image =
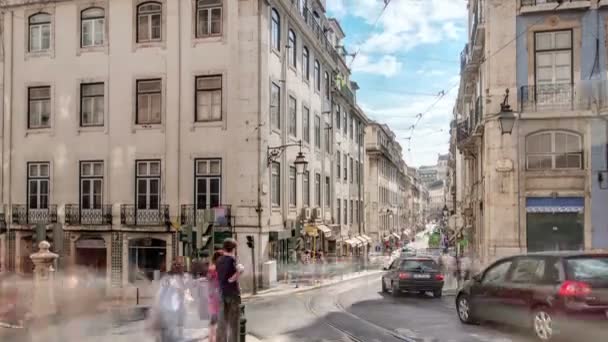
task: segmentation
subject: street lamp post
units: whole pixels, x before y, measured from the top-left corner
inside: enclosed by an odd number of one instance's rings
[[[505,91],[505,95],[504,100],[501,104],[501,111],[498,115],[498,119],[502,135],[503,134],[511,134],[516,120],[516,117],[508,103],[509,90],[508,87]]]
[[[301,175],[307,170],[308,162],[305,157],[302,151],[302,142],[301,140],[296,143],[285,144],[283,145],[272,147],[269,146],[267,152],[267,165],[269,166],[280,157],[284,150],[289,147],[294,146],[299,146],[300,150],[294,162],[296,169],[297,174]]]

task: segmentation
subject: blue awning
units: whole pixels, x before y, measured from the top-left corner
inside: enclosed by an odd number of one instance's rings
[[[529,213],[584,213],[584,197],[528,197],[526,200],[526,211]]]

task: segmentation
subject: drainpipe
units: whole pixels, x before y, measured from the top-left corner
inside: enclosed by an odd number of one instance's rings
[[[261,246],[262,224],[262,215],[263,211],[262,204],[262,186],[264,171],[266,168],[266,156],[265,151],[262,146],[262,131],[263,127],[262,118],[262,90],[264,86],[262,79],[262,16],[265,0],[258,0],[258,11],[257,15],[258,25],[258,49],[257,53],[258,59],[258,66],[257,70],[258,80],[258,90],[257,94],[258,102],[258,119],[256,128],[257,130],[258,152],[258,173],[257,202],[256,211],[258,218],[258,246]],[[257,260],[262,260],[259,256],[259,252],[261,248],[257,248],[258,256]],[[254,268],[257,266],[252,264]]]
[[[7,205],[7,211],[10,213],[12,209],[12,152],[13,148],[12,131],[13,103],[14,71],[14,11],[10,10],[10,31],[8,35],[5,31],[4,36],[10,39],[9,45],[9,49],[4,49],[5,66],[3,74],[3,79],[4,97],[8,103],[5,102],[4,111],[4,128],[5,136],[8,140],[8,149],[4,149],[4,139],[2,139],[3,154],[3,165],[2,172],[4,173],[5,166],[5,161],[8,161],[8,167],[6,167],[7,179],[7,191],[6,195]],[[7,223],[7,249],[9,244],[10,234],[10,223],[12,219],[9,214],[9,219]],[[6,67],[8,64],[10,69],[8,75],[9,79],[7,83],[7,78]],[[6,47],[3,40],[3,47]],[[7,213],[5,211],[5,219]],[[1,14],[4,16],[4,12]]]
[[[181,198],[181,142],[181,125],[182,121],[181,118],[182,114],[181,105],[182,104],[181,97],[182,68],[182,38],[181,31],[182,19],[181,21],[182,13],[182,2],[178,0],[178,27],[177,31],[178,37],[177,41],[178,43],[178,84],[177,88],[178,96],[178,105],[177,112],[178,116],[177,133],[178,137],[177,146],[177,213],[176,217],[179,217],[180,212],[181,208],[180,204]],[[197,212],[194,212],[195,217]],[[199,234],[197,234],[198,239]],[[192,237],[187,237],[190,239]]]

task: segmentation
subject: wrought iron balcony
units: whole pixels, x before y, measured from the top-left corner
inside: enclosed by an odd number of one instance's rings
[[[121,224],[128,226],[163,226],[170,225],[169,205],[160,205],[158,209],[138,209],[135,205],[121,204]]]
[[[213,223],[218,226],[230,226],[231,220],[231,205],[222,205],[209,209],[197,209],[195,204],[187,204],[181,206],[181,217],[180,221],[182,225],[190,225],[195,226],[198,224],[205,222]]]
[[[550,3],[554,3],[556,4],[562,1],[556,0],[521,0],[521,5],[524,6],[533,6]],[[584,1],[590,1],[588,0],[570,0],[571,2]]]
[[[57,223],[57,205],[50,205],[45,209],[31,209],[26,205],[21,204],[17,204],[12,206],[12,219],[13,223],[20,224],[44,224]]]
[[[112,205],[103,205],[98,209],[82,209],[76,204],[67,204],[65,207],[65,221],[67,225],[112,225]]]
[[[519,91],[519,100],[521,112],[533,112],[575,110],[590,110],[593,103],[602,104],[606,98],[605,84],[603,82],[591,81],[583,81],[576,84],[564,83],[559,83],[522,86]]]

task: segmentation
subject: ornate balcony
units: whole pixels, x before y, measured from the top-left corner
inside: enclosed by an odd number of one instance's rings
[[[67,225],[112,225],[112,205],[103,205],[98,209],[82,209],[76,204],[69,204],[65,206],[65,221]]]
[[[13,223],[26,225],[29,224],[44,224],[57,223],[57,205],[50,205],[45,209],[31,209],[26,205],[21,204],[17,204],[12,206],[12,219]]]
[[[181,206],[181,219],[180,221],[182,225],[188,225],[195,226],[204,222],[212,223],[217,226],[231,226],[231,205],[222,205],[209,209],[197,209],[195,204],[187,204]]]
[[[592,104],[596,102],[601,105],[605,104],[606,94],[606,88],[604,82],[598,81],[582,81],[576,84],[560,83],[522,86],[519,91],[519,100],[521,112],[542,112],[559,111],[588,110],[592,108]]]
[[[121,224],[128,226],[165,226],[170,225],[169,205],[160,205],[158,209],[138,209],[135,205],[123,204],[121,206]]]

